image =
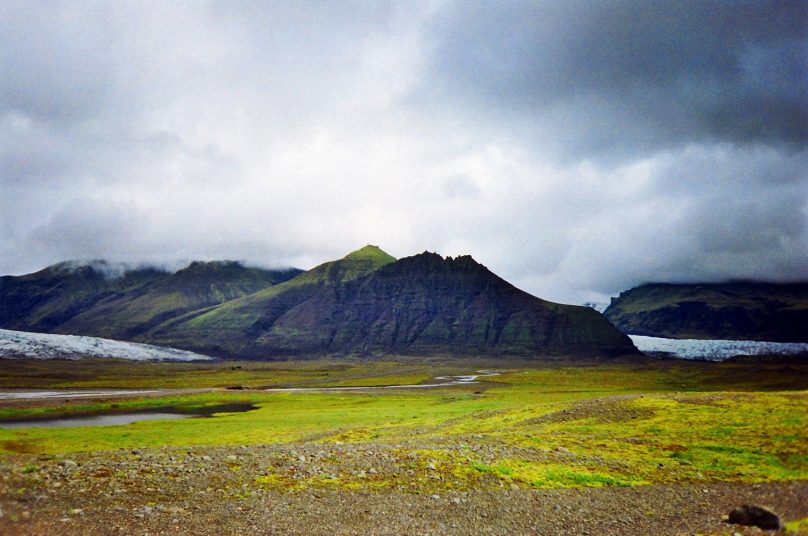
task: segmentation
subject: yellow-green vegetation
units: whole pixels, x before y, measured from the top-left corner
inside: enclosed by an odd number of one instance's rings
[[[369,474],[341,471],[338,459],[330,471],[300,479],[270,467],[253,478],[254,485],[295,489],[310,486],[331,486],[379,488],[423,481],[419,489],[455,489],[483,485],[544,488],[722,481],[757,482],[808,478],[808,364],[666,363],[530,368],[525,363],[502,362],[499,376],[484,377],[484,383],[427,389],[312,392],[221,391],[166,397],[114,401],[119,411],[161,405],[184,407],[234,402],[254,402],[258,410],[197,419],[140,422],[122,426],[46,429],[0,430],[0,452],[45,454],[163,446],[282,444],[371,446],[393,450],[404,472]],[[216,382],[271,384],[271,375],[319,386],[370,385],[417,382],[449,372],[475,372],[461,360],[428,365],[402,362],[351,361],[240,365],[203,365]],[[3,408],[0,416],[20,416],[52,412],[63,407]],[[113,409],[112,402],[74,404],[74,411]],[[192,369],[179,369],[177,374],[193,377]]]
[[[294,362],[227,361],[204,363],[143,363],[120,360],[87,359],[76,361],[50,360],[5,360],[0,369],[0,388],[58,389],[75,388],[151,389],[218,388],[234,386],[254,387],[366,386],[373,385],[397,385],[423,382],[438,374],[461,373],[469,368],[456,365],[438,366],[410,361],[317,360]]]
[[[785,532],[789,534],[805,535],[808,534],[808,518],[804,518],[796,520],[785,523]]]
[[[251,325],[257,317],[255,307],[261,308],[267,299],[275,298],[286,292],[311,290],[320,285],[334,286],[367,274],[385,265],[395,262],[395,258],[384,252],[376,246],[368,245],[349,254],[338,261],[326,262],[285,282],[233,301],[198,315],[194,314],[189,317],[188,327],[193,329],[212,325],[221,328]]]

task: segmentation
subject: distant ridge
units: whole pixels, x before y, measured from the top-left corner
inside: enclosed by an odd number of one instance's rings
[[[29,275],[0,277],[0,327],[8,329],[98,336],[130,340],[149,328],[188,311],[223,303],[287,280],[301,273],[299,269],[269,270],[246,267],[235,261],[194,262],[175,273],[156,268],[124,269],[122,265],[100,261],[84,263],[70,261],[56,264]]]
[[[642,285],[621,293],[603,313],[621,331],[630,334],[672,338],[750,340],[780,342],[808,342],[808,282],[782,284],[745,281],[727,283],[702,283],[680,284],[656,283]]]
[[[249,268],[231,261],[196,262],[174,273],[144,269],[108,276],[98,265],[57,267],[25,276],[0,278],[0,328],[95,336],[157,344],[222,356],[267,359],[322,355],[506,355],[541,358],[557,356],[611,356],[637,353],[629,338],[613,327],[602,315],[590,308],[557,304],[534,297],[508,283],[468,256],[450,258],[427,252],[398,260],[374,245],[367,245],[335,261],[327,262],[305,272],[298,270],[274,271]]]
[[[588,308],[556,304],[531,296],[499,278],[469,256],[450,258],[427,252],[396,261],[375,246],[367,246],[336,261],[323,264],[287,282],[164,325],[150,334],[161,343],[211,352],[260,358],[289,355],[343,354],[494,355],[544,356],[557,355],[614,355],[637,352],[629,339],[611,326],[599,313]]]

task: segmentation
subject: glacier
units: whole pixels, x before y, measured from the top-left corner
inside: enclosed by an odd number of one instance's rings
[[[723,340],[675,339],[635,335],[629,335],[637,348],[644,353],[662,353],[682,359],[718,361],[741,355],[808,355],[808,343],[793,343],[758,341],[734,340]]]
[[[146,344],[119,341],[95,337],[38,333],[0,329],[0,359],[62,359],[75,360],[85,358],[113,358],[137,361],[205,361],[214,359],[208,356],[188,351]]]

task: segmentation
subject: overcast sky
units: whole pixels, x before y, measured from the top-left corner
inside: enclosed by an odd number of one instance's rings
[[[100,258],[125,262],[236,259],[261,265],[309,268],[372,242],[399,258],[428,250],[447,255],[469,254],[517,286],[544,298],[573,303],[602,299],[640,283],[654,281],[717,281],[733,278],[808,279],[808,7],[803,0],[768,2],[719,1],[371,2],[222,2],[184,1],[36,2],[0,2],[0,274],[24,274],[62,260]]]

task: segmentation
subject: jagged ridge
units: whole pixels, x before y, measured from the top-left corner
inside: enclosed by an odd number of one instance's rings
[[[60,263],[33,274],[19,277],[8,276],[0,278],[0,328],[131,339],[169,319],[189,311],[211,306],[250,294],[299,274],[300,270],[266,270],[247,267],[232,261],[193,262],[187,267],[174,273],[155,268],[111,271],[109,263],[95,261],[88,264]]]
[[[325,263],[303,273],[292,271],[277,272],[248,268],[233,262],[195,263],[173,274],[154,270],[130,271],[110,277],[96,266],[58,267],[25,277],[0,279],[0,328],[100,336],[160,344],[220,355],[271,359],[282,356],[334,354],[505,355],[534,356],[614,355],[636,352],[630,340],[593,309],[546,302],[514,287],[468,256],[450,258],[427,252],[398,260],[370,244],[336,261]]]
[[[610,354],[631,353],[635,350],[629,339],[612,327],[600,314],[588,308],[556,304],[542,300],[517,289],[468,256],[453,259],[428,252],[392,262],[386,256],[355,271],[354,253],[339,261],[322,265],[284,284],[184,319],[152,334],[161,342],[215,352],[263,358],[281,355],[336,353],[468,354],[539,355]],[[349,278],[325,276],[351,273]]]

